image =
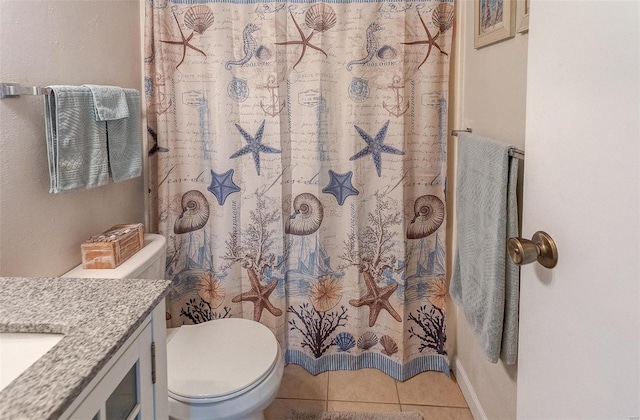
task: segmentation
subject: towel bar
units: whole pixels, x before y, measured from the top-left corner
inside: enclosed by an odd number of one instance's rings
[[[459,130],[452,130],[451,133],[452,136],[456,136],[456,137],[460,134],[458,133],[465,132],[472,133],[472,129],[470,128],[465,128],[467,129]]]
[[[21,97],[19,96],[24,95],[44,95],[49,94],[51,90],[49,88],[37,86],[25,87],[15,83],[0,83],[0,99]]]
[[[511,147],[509,151],[509,156],[522,160],[524,160],[524,156],[525,152],[522,150],[515,148]],[[470,128],[465,128],[467,129],[453,130],[451,131],[451,135],[457,137],[461,132],[465,132],[472,133],[472,129]]]

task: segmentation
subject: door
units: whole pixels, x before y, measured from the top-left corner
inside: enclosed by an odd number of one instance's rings
[[[640,208],[639,204],[640,188],[640,65],[640,1],[540,1],[532,0],[530,20],[527,98],[526,157],[524,186],[523,237],[529,238],[538,230],[544,230],[556,240],[559,253],[558,266],[551,271],[533,263],[522,268],[517,413],[520,419],[638,419],[640,415],[640,288]]]
[[[103,375],[69,418],[74,419],[111,420],[111,419],[144,420],[154,418],[154,397],[153,393],[151,349],[152,337],[152,327],[147,319],[145,327],[138,327],[139,334],[128,340],[133,340],[127,347],[120,350],[114,357],[112,365],[102,369],[98,375]]]

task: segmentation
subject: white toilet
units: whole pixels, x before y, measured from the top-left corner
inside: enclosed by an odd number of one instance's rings
[[[181,419],[252,420],[264,420],[263,411],[275,399],[283,374],[284,362],[278,341],[267,327],[254,321],[234,318],[226,318],[198,324],[167,329],[167,364],[169,412],[170,418]],[[80,265],[61,277],[90,278],[141,278],[156,279],[165,278],[164,266],[166,257],[166,238],[160,235],[145,234],[145,247],[116,269],[102,270],[84,270]]]

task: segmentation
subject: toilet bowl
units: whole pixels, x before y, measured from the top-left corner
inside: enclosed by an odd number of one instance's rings
[[[284,363],[281,351],[277,341],[269,329],[262,324],[249,320],[233,318],[226,318],[195,325],[187,325],[168,331],[167,359],[168,371],[169,406],[170,417],[177,419],[234,419],[260,420],[264,418],[262,412],[275,399],[283,373]]]
[[[185,325],[167,330],[167,368],[169,417],[175,419],[264,420],[263,410],[275,399],[283,375],[284,360],[277,340],[267,327],[251,320],[232,318],[224,318],[193,325]],[[146,234],[144,248],[115,269],[99,269],[85,270],[81,265],[61,276],[72,278],[145,278],[152,279],[165,278],[166,238],[160,235]]]

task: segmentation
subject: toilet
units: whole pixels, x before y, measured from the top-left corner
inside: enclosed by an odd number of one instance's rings
[[[275,398],[283,375],[284,361],[278,341],[267,327],[251,320],[232,318],[225,318],[194,325],[185,325],[167,330],[167,367],[169,414],[172,419],[264,420],[263,410],[271,404]],[[102,269],[86,270],[80,265],[62,276],[70,278],[137,278],[158,279],[165,278],[164,266],[166,258],[166,239],[163,235],[146,234],[144,247],[133,256],[115,269]]]

